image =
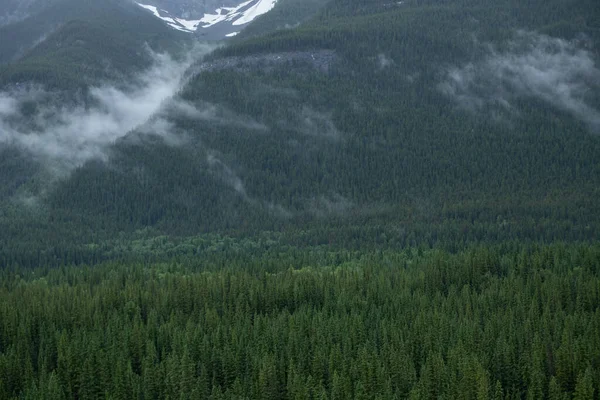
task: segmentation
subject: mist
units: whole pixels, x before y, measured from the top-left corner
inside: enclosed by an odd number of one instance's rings
[[[343,140],[342,133],[337,128],[330,114],[315,110],[310,107],[305,105],[299,113],[295,116],[293,121],[287,122],[292,124],[291,128],[297,132],[304,135],[327,140],[331,142],[337,142]]]
[[[438,87],[441,91],[454,99],[460,106],[473,111],[479,111],[490,106],[497,107],[516,113],[515,101],[520,98],[534,98],[544,101],[586,123],[594,130],[600,130],[600,111],[597,107],[600,90],[600,70],[597,66],[593,54],[585,48],[585,40],[570,41],[530,32],[518,32],[510,43],[501,50],[493,46],[488,45],[487,55],[481,61],[458,67],[449,68],[445,73],[445,81]]]
[[[194,56],[182,61],[176,61],[167,55],[155,54],[152,67],[138,74],[125,88],[108,85],[91,88],[89,92],[90,101],[67,105],[58,105],[52,94],[47,92],[42,88],[33,86],[13,87],[10,91],[0,92],[0,146],[15,146],[27,152],[46,165],[60,172],[68,172],[92,159],[108,160],[110,146],[133,130],[140,134],[150,134],[162,136],[169,142],[177,142],[170,124],[160,117],[161,110],[165,108],[169,99],[173,103],[179,101],[173,98],[182,86],[184,73],[197,57],[208,52],[209,48],[193,51]],[[32,103],[36,105],[32,116],[27,109]],[[174,108],[182,109],[190,106],[182,105]]]

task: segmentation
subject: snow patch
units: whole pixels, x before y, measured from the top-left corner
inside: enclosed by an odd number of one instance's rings
[[[243,13],[242,17],[233,22],[232,25],[243,25],[249,23],[257,17],[270,11],[276,4],[277,0],[259,0],[256,4],[248,9]]]
[[[187,20],[179,18],[175,18],[164,16],[162,16],[158,9],[155,6],[138,3],[137,4],[141,7],[152,12],[154,16],[164,21],[171,27],[180,31],[187,32],[192,32],[196,31],[199,25],[203,21],[199,20]],[[168,13],[164,10],[160,10],[164,13]]]
[[[189,31],[196,31],[198,27],[198,25],[203,21],[199,20],[186,20],[178,18],[176,18],[176,21]]]
[[[137,4],[141,7],[150,11],[157,17],[162,19],[156,7],[154,6],[137,3],[135,4]]]
[[[231,21],[240,15],[240,11],[256,0],[250,0],[240,4],[236,7],[222,7],[217,9],[214,14],[205,14],[201,21],[205,23],[201,28],[208,28],[216,24],[227,21]]]
[[[189,20],[168,16],[169,13],[154,6],[140,3],[136,3],[141,7],[153,13],[153,15],[164,21],[170,26],[175,29],[186,32],[194,32],[200,28],[209,28],[221,23],[228,23],[234,26],[246,25],[252,21],[257,17],[273,9],[278,0],[247,0],[235,7],[221,7],[216,9],[214,13],[205,13],[201,19],[197,20]],[[231,37],[236,35],[240,31],[227,34],[226,37]]]

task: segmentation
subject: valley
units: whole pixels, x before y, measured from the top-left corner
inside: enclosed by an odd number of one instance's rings
[[[223,1],[35,0],[0,4],[0,399],[440,399],[599,399],[600,393],[600,70],[600,32],[594,27],[600,11],[594,0],[404,0],[279,0]]]

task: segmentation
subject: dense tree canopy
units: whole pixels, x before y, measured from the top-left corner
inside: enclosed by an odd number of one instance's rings
[[[81,398],[148,399],[171,398],[333,399],[454,398],[502,399],[507,398],[596,399],[600,388],[600,247],[558,244],[550,246],[477,247],[455,254],[438,251],[328,252],[258,256],[199,256],[192,262],[145,265],[112,263],[94,267],[75,267],[27,272],[3,271],[0,292],[0,397],[5,398]]]

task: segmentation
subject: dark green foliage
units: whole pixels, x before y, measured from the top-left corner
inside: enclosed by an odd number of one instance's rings
[[[29,273],[2,271],[0,293],[0,390],[1,398],[206,398],[296,398],[367,399],[418,398],[556,398],[597,399],[600,371],[600,247],[556,244],[551,246],[517,247],[509,250],[496,247],[478,247],[455,254],[435,251],[418,255],[416,250],[352,253],[345,252],[323,253],[310,261],[301,261],[309,252],[288,259],[286,254],[261,256],[246,252],[241,258],[225,255],[212,262],[209,253],[185,264],[169,263],[149,265],[114,263],[97,266],[33,271]],[[264,265],[274,265],[268,273]]]
[[[313,244],[333,243],[352,248],[420,245],[458,249],[465,243],[516,240],[592,240],[600,236],[600,139],[585,123],[541,100],[523,98],[515,103],[516,114],[494,119],[491,113],[471,113],[457,107],[438,87],[447,68],[483,59],[489,42],[502,51],[514,37],[516,29],[533,30],[572,39],[583,33],[591,39],[591,53],[600,42],[593,24],[599,10],[593,1],[451,1],[405,2],[332,0],[312,19],[296,28],[238,41],[214,53],[207,62],[216,62],[234,56],[255,58],[275,51],[285,54],[306,50],[324,58],[313,65],[310,56],[267,66],[210,69],[192,76],[180,96],[202,111],[216,109],[213,121],[177,116],[169,120],[184,139],[180,145],[170,146],[157,139],[139,140],[135,133],[114,145],[108,163],[89,162],[50,188],[40,189],[38,168],[15,168],[27,158],[13,154],[0,162],[5,213],[0,214],[1,263],[34,266],[40,263],[96,262],[102,255],[96,250],[90,255],[89,243],[98,244],[120,232],[128,234],[150,227],[153,233],[185,236],[214,231],[238,236],[265,230],[285,231],[291,242]],[[169,40],[154,31],[150,20],[139,29],[144,35],[132,35],[120,24],[83,20],[70,22],[19,63],[5,68],[7,79],[39,73],[42,80],[76,88],[90,77],[106,76],[100,59],[110,53],[115,70],[144,65],[144,57],[129,50],[144,37]],[[40,207],[17,210],[20,198],[34,193]],[[56,50],[56,44],[65,42],[66,50]],[[392,63],[381,65],[381,55]]]

